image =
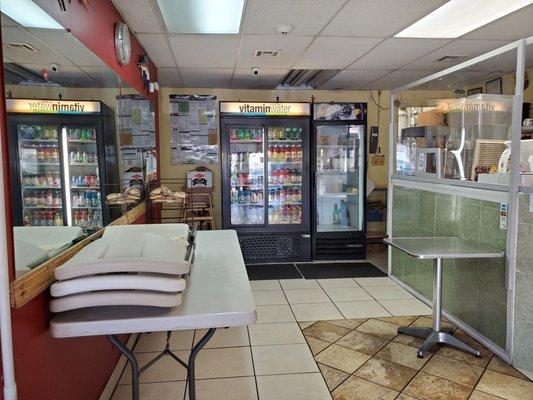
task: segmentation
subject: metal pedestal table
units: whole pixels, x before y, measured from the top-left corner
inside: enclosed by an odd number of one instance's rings
[[[417,352],[417,357],[422,358],[437,343],[451,346],[480,357],[480,352],[452,336],[452,330],[441,327],[442,305],[442,260],[460,258],[493,258],[502,257],[505,253],[453,237],[438,237],[434,238],[420,237],[410,237],[406,238],[392,238],[384,239],[385,243],[406,253],[413,257],[420,259],[434,259],[433,304],[433,328],[415,327],[398,327],[398,332],[426,339]]]

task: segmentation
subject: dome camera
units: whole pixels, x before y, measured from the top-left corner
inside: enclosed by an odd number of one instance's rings
[[[252,67],[251,69],[251,73],[253,77],[257,77],[259,76],[261,71],[260,68],[256,67]]]
[[[60,68],[59,64],[53,63],[51,65],[50,63],[49,70],[54,73],[59,72]]]

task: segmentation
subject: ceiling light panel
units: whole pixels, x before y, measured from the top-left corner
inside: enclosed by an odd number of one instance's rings
[[[239,34],[244,8],[245,0],[157,0],[168,33],[189,33],[212,34]]]
[[[63,29],[63,27],[49,15],[31,0],[4,0],[0,2],[0,10],[9,17],[25,27],[32,28],[55,29]]]
[[[415,38],[457,38],[480,27],[533,3],[533,0],[494,0],[490,1],[484,0],[451,0],[446,3],[394,36],[396,37]]]

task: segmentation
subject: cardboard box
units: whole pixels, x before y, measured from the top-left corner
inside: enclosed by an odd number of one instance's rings
[[[417,126],[421,127],[422,126],[439,126],[444,125],[444,113],[440,111],[436,110],[431,110],[422,112],[418,115]]]
[[[209,188],[213,187],[212,176],[212,171],[188,171],[187,174],[187,187],[189,188],[200,187],[204,187]]]

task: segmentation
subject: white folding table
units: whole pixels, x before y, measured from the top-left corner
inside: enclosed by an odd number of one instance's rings
[[[139,375],[164,355],[169,355],[186,368],[188,372],[189,400],[195,400],[195,360],[198,353],[210,339],[217,328],[236,326],[243,326],[255,323],[256,319],[255,305],[236,233],[233,229],[220,231],[198,231],[196,238],[196,247],[192,266],[186,289],[183,293],[183,301],[181,305],[169,309],[150,307],[119,306],[95,307],[68,311],[60,314],[53,319],[50,324],[52,336],[59,338],[104,335],[126,356],[132,367],[132,400],[139,400]],[[160,355],[139,369],[135,356],[126,346],[119,341],[116,335],[158,331],[167,331],[167,345]],[[170,351],[168,342],[172,330],[209,329],[204,337],[192,348],[187,364]],[[139,224],[137,229],[144,229]],[[150,229],[155,229],[153,224]]]

